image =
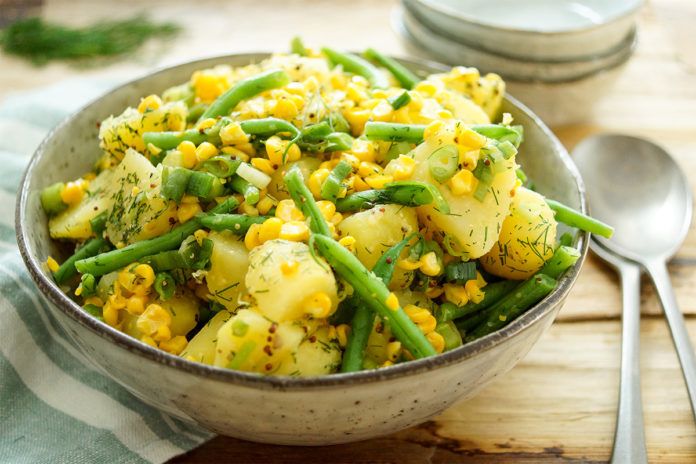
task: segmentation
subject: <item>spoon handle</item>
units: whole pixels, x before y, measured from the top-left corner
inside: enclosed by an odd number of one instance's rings
[[[664,261],[651,261],[644,263],[646,269],[653,279],[658,295],[663,307],[682,369],[693,413],[696,420],[696,355],[687,331],[684,318],[678,307],[667,269]]]
[[[639,464],[648,462],[645,442],[641,395],[639,349],[640,317],[639,301],[640,295],[640,269],[637,265],[626,262],[616,263],[621,279],[623,301],[622,324],[622,348],[619,402],[615,436],[611,460],[611,464]]]

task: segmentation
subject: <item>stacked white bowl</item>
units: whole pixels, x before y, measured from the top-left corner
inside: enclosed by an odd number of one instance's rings
[[[611,89],[623,66],[633,53],[637,39],[635,16],[644,0],[404,0],[394,11],[393,24],[398,33],[419,53],[451,64],[477,67],[482,73],[493,72],[500,74],[508,83],[508,91],[529,106],[551,126],[581,122],[591,115],[593,104]]]

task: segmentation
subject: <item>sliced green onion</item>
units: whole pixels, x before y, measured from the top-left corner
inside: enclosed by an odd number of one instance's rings
[[[271,177],[259,170],[246,163],[241,163],[236,172],[238,176],[244,179],[259,189],[263,189],[267,187],[271,180]]]
[[[154,271],[167,271],[187,267],[186,262],[181,253],[177,250],[169,250],[145,257],[141,261],[142,263],[150,265]]]
[[[191,107],[188,112],[187,117],[187,122],[190,123],[197,121],[200,117],[207,109],[209,105],[207,104],[198,104]]]
[[[462,337],[453,321],[447,321],[445,322],[440,322],[436,325],[435,332],[439,333],[443,338],[445,343],[444,352],[449,351],[462,345],[463,343]]]
[[[570,246],[572,245],[574,240],[573,235],[568,232],[564,232],[559,239],[559,242],[560,246]]]
[[[106,210],[93,218],[89,221],[92,233],[98,236],[104,231],[106,227],[107,214]]]
[[[588,216],[565,205],[554,200],[546,199],[546,202],[551,209],[555,211],[555,220],[565,224],[609,239],[614,232],[614,228],[603,222]]]
[[[294,37],[291,41],[290,45],[291,45],[290,49],[291,53],[296,54],[300,56],[307,56],[308,54],[306,49],[302,41],[299,37]]]
[[[487,138],[494,139],[500,142],[510,141],[517,149],[523,140],[523,126],[519,125],[513,126],[508,126],[500,124],[488,124],[486,125],[475,125],[471,126],[471,129]]]
[[[60,182],[51,185],[43,189],[41,193],[41,202],[44,209],[47,214],[52,215],[59,213],[66,209],[68,205],[64,203],[61,197],[61,193],[65,187],[64,183]]]
[[[335,203],[342,188],[342,182],[352,170],[351,166],[345,161],[341,160],[334,168],[321,186],[321,197],[324,199]]]
[[[103,321],[103,315],[102,308],[92,304],[86,304],[82,307],[87,313],[96,318]]]
[[[458,284],[463,284],[470,280],[476,280],[477,276],[476,267],[476,263],[473,261],[469,261],[465,262],[451,263],[445,266],[445,280],[448,282],[454,282]]]
[[[404,155],[408,153],[412,150],[412,145],[407,142],[393,142],[389,148],[386,154],[386,161],[388,162],[399,157],[400,155]]]
[[[155,281],[153,285],[156,292],[161,300],[165,301],[169,299],[174,296],[176,288],[176,284],[172,275],[166,272],[160,272],[156,274]]]
[[[187,193],[205,200],[210,200],[223,194],[224,188],[218,177],[210,173],[202,171],[191,171],[186,190]]]
[[[214,243],[211,239],[202,239],[200,245],[194,236],[190,236],[183,241],[180,247],[179,252],[182,256],[187,268],[198,270],[204,269],[207,265],[211,257]]]
[[[94,295],[96,292],[96,279],[94,275],[86,273],[81,276],[81,284],[80,282],[81,291],[80,296],[83,298],[87,298]]]
[[[445,234],[442,242],[444,247],[448,254],[455,257],[464,257],[468,256],[468,252],[464,251],[458,251],[463,248],[458,238],[451,234]]]
[[[218,155],[200,163],[200,167],[204,170],[220,178],[226,178],[235,174],[242,161],[237,159],[232,155]]]
[[[411,97],[408,91],[404,91],[404,92],[397,96],[393,97],[388,100],[392,107],[395,111],[407,105],[411,102]]]
[[[428,157],[428,165],[430,173],[435,180],[442,184],[446,182],[456,173],[459,162],[459,149],[454,145],[446,145],[438,148]]]
[[[256,343],[251,340],[246,340],[242,345],[234,356],[234,358],[225,366],[229,369],[238,369],[246,360],[253,352],[256,347]]]

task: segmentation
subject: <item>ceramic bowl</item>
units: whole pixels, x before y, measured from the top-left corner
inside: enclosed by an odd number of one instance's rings
[[[616,52],[635,24],[635,15],[645,0],[527,0],[523,2],[516,0],[498,0],[494,2],[483,0],[404,0],[405,4],[418,13],[426,22],[463,43],[479,49],[513,58],[532,60],[565,61],[605,56]]]
[[[552,322],[574,283],[587,252],[588,236],[582,233],[576,233],[576,244],[583,252],[580,261],[560,278],[557,288],[541,302],[501,330],[444,354],[376,370],[307,378],[271,376],[228,370],[186,360],[150,347],[89,316],[43,272],[42,264],[49,255],[61,256],[61,249],[48,236],[47,220],[40,203],[40,190],[53,183],[80,176],[89,169],[99,154],[95,122],[137,103],[142,95],[158,93],[171,86],[188,80],[194,70],[224,63],[236,66],[260,61],[266,54],[244,54],[204,59],[159,71],[121,86],[92,102],[59,124],[41,144],[32,158],[22,182],[16,210],[17,238],[24,261],[38,287],[51,303],[50,311],[95,366],[144,401],[172,415],[221,434],[258,442],[295,445],[327,445],[367,439],[391,433],[425,421],[459,401],[470,398],[522,359]],[[587,209],[583,185],[578,172],[564,148],[543,123],[513,97],[507,97],[503,108],[525,127],[525,139],[518,159],[543,193],[582,211]],[[442,65],[403,59],[404,64],[423,74],[444,69]]]

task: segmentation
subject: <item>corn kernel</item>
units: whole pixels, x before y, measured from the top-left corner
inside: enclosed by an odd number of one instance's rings
[[[429,287],[425,290],[424,294],[430,299],[434,299],[440,296],[444,293],[444,289],[443,288],[438,286],[433,286],[435,287]]]
[[[152,337],[148,335],[145,335],[141,337],[140,341],[155,348],[157,348],[157,344],[156,343]]]
[[[441,121],[434,121],[428,125],[424,131],[423,138],[427,139],[438,136],[440,130],[444,127],[444,123]]]
[[[204,130],[214,126],[217,122],[216,119],[212,118],[207,118],[196,124],[196,129],[200,130]]]
[[[103,307],[102,314],[105,323],[106,323],[110,326],[114,327],[118,324],[119,320],[119,312],[118,308],[112,307],[108,301]]]
[[[397,267],[401,268],[401,269],[409,271],[413,270],[418,269],[424,264],[420,261],[412,261],[408,259],[402,259],[397,261]]]
[[[349,325],[345,324],[341,324],[336,327],[336,332],[339,345],[343,348],[345,348],[347,344],[351,329]]]
[[[104,302],[97,296],[93,296],[84,300],[85,305],[86,304],[90,304],[101,308],[102,307],[104,306]]]
[[[199,203],[193,203],[185,204],[182,202],[177,211],[177,218],[180,223],[184,223],[194,217],[198,212],[202,211]]]
[[[261,215],[265,215],[275,206],[276,202],[270,197],[267,195],[260,199],[256,206],[257,209]]]
[[[178,355],[183,352],[186,347],[188,343],[185,337],[181,335],[177,335],[169,340],[163,341],[160,343],[159,348],[174,355]]]
[[[330,201],[322,200],[316,202],[316,205],[320,211],[323,217],[328,221],[330,221],[336,211],[336,207],[334,203]]]
[[[434,331],[425,335],[427,340],[435,350],[438,353],[443,353],[445,346],[445,341],[443,336],[439,333]]]
[[[142,285],[148,287],[152,286],[155,280],[155,276],[154,271],[150,265],[144,264],[138,264],[133,270],[133,272],[138,278],[137,284]]]
[[[161,342],[169,340],[171,337],[171,331],[169,327],[164,325],[162,326],[157,327],[157,330],[154,335],[152,335],[153,339],[157,342]]]
[[[323,183],[331,172],[327,169],[318,169],[310,175],[309,182],[309,188],[313,195],[317,198],[321,198],[321,187]]]
[[[353,170],[356,170],[359,166],[361,161],[355,156],[349,153],[343,152],[340,155],[340,159],[336,159],[332,160],[332,168],[336,166],[340,160],[344,161],[350,165]]]
[[[342,214],[337,212],[330,218],[329,222],[335,226],[339,225],[342,220],[343,220],[343,216]]]
[[[292,119],[296,117],[298,113],[298,108],[294,101],[288,98],[283,97],[277,101],[276,105],[272,114],[276,117],[283,119],[288,120]]]
[[[277,166],[283,165],[283,156],[285,151],[285,147],[283,141],[280,137],[274,135],[268,138],[265,143],[265,146],[268,158],[271,162]]]
[[[374,145],[370,142],[366,140],[356,139],[353,143],[352,147],[350,151],[353,155],[357,157],[360,161],[375,162],[375,152]]]
[[[109,296],[108,301],[112,308],[117,309],[122,309],[126,307],[127,299],[119,292],[115,292]]]
[[[399,303],[398,299],[392,291],[387,298],[385,302],[386,306],[391,310],[396,312],[399,308]]]
[[[283,224],[283,220],[274,217],[266,220],[263,223],[259,233],[259,240],[261,243],[278,238]]]
[[[280,239],[291,241],[304,241],[309,239],[309,229],[304,221],[291,221],[283,223],[279,236]]]
[[[386,100],[380,100],[377,105],[372,108],[372,119],[375,121],[387,122],[391,120],[394,112],[392,105]]]
[[[55,259],[50,256],[47,259],[46,264],[49,270],[54,273],[59,269],[59,265]]]
[[[344,112],[344,116],[346,120],[349,124],[351,128],[351,132],[356,136],[360,134],[364,131],[364,127],[372,115],[371,111],[370,109],[352,108]]]
[[[160,108],[162,104],[161,99],[156,95],[152,94],[142,99],[137,109],[139,113],[144,113],[150,110],[154,110]]]
[[[276,208],[275,216],[281,219],[286,222],[297,221],[302,221],[305,219],[303,213],[296,207],[294,202],[290,199],[284,199],[279,202]]]
[[[332,302],[328,294],[324,292],[316,292],[305,299],[303,305],[305,312],[317,318],[324,318],[328,316],[331,310]]]
[[[197,197],[193,195],[185,194],[182,198],[180,203],[183,204],[191,204],[198,203],[199,201],[198,197]]]
[[[259,238],[260,233],[261,229],[261,224],[252,224],[248,230],[245,236],[244,241],[246,246],[248,250],[251,250],[257,246],[261,245]]]
[[[419,261],[423,264],[420,268],[420,271],[429,276],[435,276],[439,274],[441,270],[441,267],[438,262],[437,255],[432,251],[422,256]]]
[[[414,90],[424,95],[429,96],[433,96],[437,91],[437,89],[431,82],[422,81],[415,85]]]
[[[470,280],[465,283],[465,289],[470,301],[474,303],[480,303],[483,299],[485,294],[484,293],[479,286],[476,280]]]
[[[199,229],[198,231],[194,232],[194,237],[196,240],[199,246],[202,245],[203,240],[207,238],[209,234],[208,233],[208,232],[203,229]]]
[[[367,95],[362,87],[353,82],[349,82],[346,87],[346,97],[351,100],[352,100],[356,103],[359,103],[367,99]]]
[[[196,148],[195,152],[197,161],[200,162],[205,161],[217,155],[218,151],[216,147],[212,144],[208,142],[203,142]]]
[[[458,128],[456,136],[456,142],[467,147],[474,149],[479,149],[483,147],[487,144],[488,139],[484,136],[473,130],[469,128]]]
[[[381,174],[383,170],[378,164],[369,162],[362,161],[357,170],[357,174],[362,177],[369,177],[369,176]]]
[[[231,123],[223,127],[220,131],[220,136],[221,140],[224,145],[235,145],[244,144],[249,142],[249,136],[246,134],[238,123]]]
[[[131,314],[138,315],[143,313],[145,308],[145,304],[147,300],[146,296],[139,295],[135,295],[128,298],[126,305],[126,310]]]
[[[445,298],[450,302],[458,306],[462,306],[468,302],[469,298],[464,286],[453,284],[444,284],[443,286],[445,293]]]
[[[353,179],[353,188],[356,192],[360,192],[371,189],[370,188],[370,186],[361,178],[357,176],[350,177]]]
[[[284,275],[291,275],[295,273],[298,269],[299,268],[299,264],[297,261],[293,260],[290,260],[283,262],[280,267],[281,271]]]
[[[398,341],[395,341],[387,343],[385,350],[388,360],[394,362],[398,359],[402,352],[402,343]]]
[[[386,360],[379,366],[383,368],[386,367],[393,366],[394,364],[395,363],[389,360]]]
[[[343,237],[338,241],[340,245],[341,245],[347,249],[351,252],[355,253],[355,247],[356,239],[353,237],[348,235],[348,236]]]
[[[183,141],[177,146],[177,150],[181,153],[182,157],[182,166],[188,169],[192,169],[196,165],[197,161],[196,154],[196,146],[190,141]]]
[[[270,176],[274,173],[276,169],[274,168],[273,164],[269,159],[256,157],[251,159],[251,165],[255,168],[264,173]]]
[[[385,185],[391,182],[395,179],[391,176],[381,175],[376,175],[374,176],[368,177],[363,180],[373,189],[381,189],[385,188]]]
[[[468,170],[464,169],[458,172],[448,181],[448,185],[451,190],[453,195],[460,196],[472,192],[474,187],[475,179],[472,172]]]
[[[61,198],[63,202],[67,204],[72,205],[79,203],[82,199],[84,195],[85,190],[87,186],[87,182],[81,179],[69,182],[68,182],[61,192]]]
[[[413,305],[406,305],[403,310],[411,320],[419,329],[423,334],[427,334],[435,330],[437,323],[435,317],[431,314],[429,310]]]
[[[245,162],[249,160],[249,155],[235,147],[229,146],[225,146],[220,149],[222,153],[235,156],[235,158]]]
[[[405,155],[400,155],[397,159],[391,161],[384,170],[384,175],[391,175],[397,181],[410,179],[415,171],[415,159]]]
[[[255,206],[250,204],[245,201],[243,201],[238,208],[238,210],[241,214],[245,214],[249,216],[256,216],[260,215],[258,210]]]
[[[146,335],[152,335],[157,333],[159,327],[164,326],[171,327],[171,315],[161,306],[155,303],[148,305],[144,312],[138,317],[136,324],[137,329],[142,333]]]

